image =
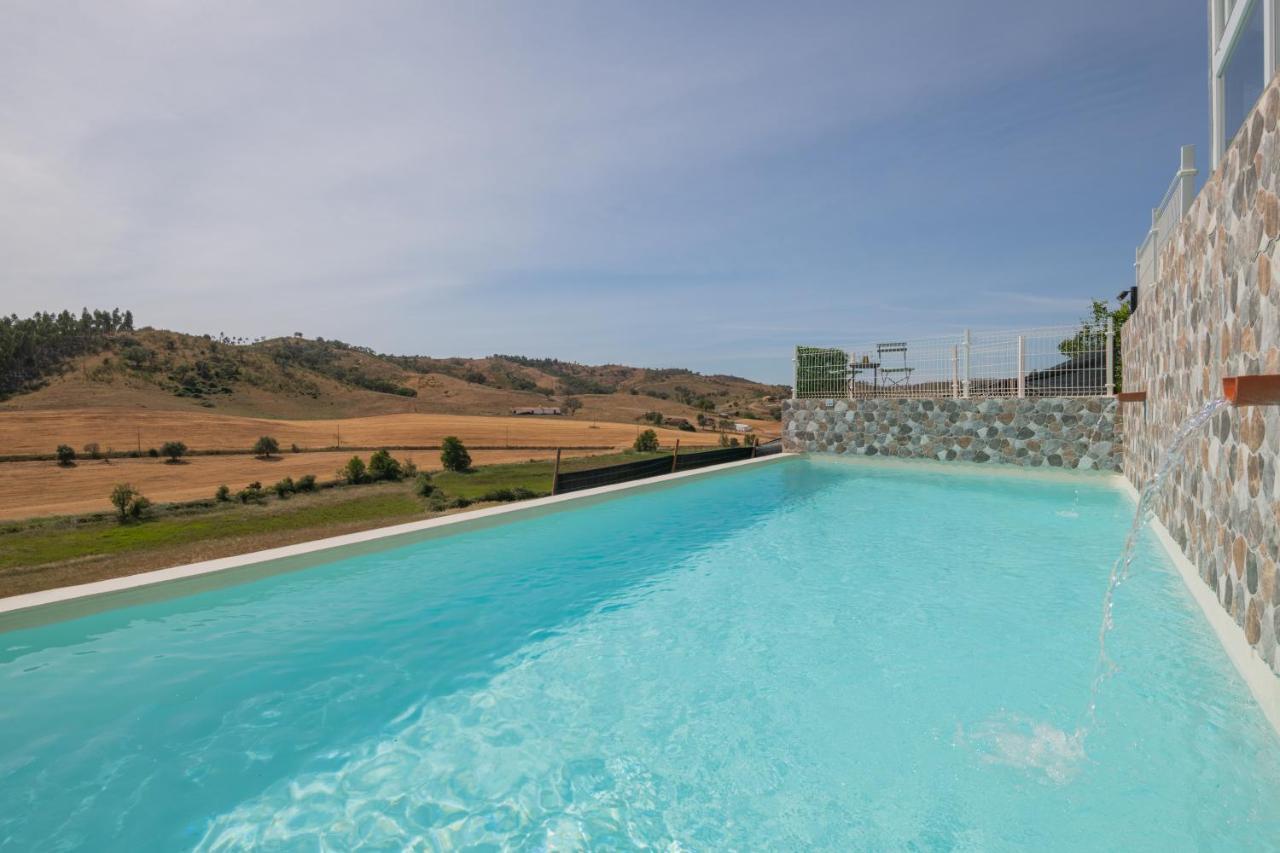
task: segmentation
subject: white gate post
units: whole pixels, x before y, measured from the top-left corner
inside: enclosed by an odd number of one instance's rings
[[[958,346],[953,346],[952,359],[952,397],[957,399],[960,395],[959,378],[959,350]]]
[[[963,397],[967,399],[970,397],[971,377],[971,332],[967,328],[964,333],[964,342],[963,340],[964,354],[963,389]]]
[[[793,352],[793,383],[792,398],[793,400],[797,399],[798,395],[799,361],[798,355],[799,351],[798,345]]]
[[[1020,398],[1026,398],[1026,393],[1025,346],[1025,335],[1019,335],[1017,339],[1017,396]]]
[[[1114,396],[1114,356],[1115,334],[1114,322],[1108,319],[1106,330],[1105,353],[1105,390],[1106,396]]]

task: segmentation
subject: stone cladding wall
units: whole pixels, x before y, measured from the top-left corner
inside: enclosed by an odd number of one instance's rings
[[[1223,376],[1280,373],[1280,132],[1280,81],[1274,79],[1176,231],[1161,250],[1157,285],[1139,294],[1138,312],[1123,328],[1125,390],[1146,390],[1147,403],[1125,403],[1126,435],[1125,475],[1139,488],[1147,481],[1182,420],[1220,394]],[[1280,674],[1280,585],[1277,581],[1277,561],[1280,557],[1280,407],[1223,409],[1189,445],[1185,464],[1166,486],[1155,511],[1254,648]]]
[[[1116,401],[1112,398],[881,399],[861,400],[800,399],[783,402],[783,447],[791,451],[1003,463],[1028,466],[1119,471],[1122,453],[1116,437]]]

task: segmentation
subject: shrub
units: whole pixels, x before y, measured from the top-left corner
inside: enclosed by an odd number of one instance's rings
[[[294,482],[291,477],[286,477],[276,482],[272,488],[278,498],[285,499],[297,490]]]
[[[252,450],[253,453],[260,458],[269,458],[279,451],[279,446],[278,442],[274,437],[268,436],[262,436],[256,442]]]
[[[380,449],[371,455],[367,470],[369,479],[373,481],[400,481],[404,475],[401,464],[385,449]]]
[[[357,456],[353,456],[338,472],[338,476],[344,480],[349,484],[354,485],[367,482],[368,478],[367,470],[364,461]]]
[[[166,441],[161,448],[162,455],[166,456],[169,464],[175,464],[180,462],[182,457],[188,453],[188,447],[181,441]]]
[[[148,514],[152,504],[150,500],[144,496],[140,495],[136,495],[131,501],[128,506],[128,513],[130,517],[136,520],[141,518]]]
[[[160,454],[158,450],[154,447],[148,449],[147,454],[150,458],[159,458]]]
[[[226,502],[230,500],[230,492],[229,488],[226,484],[222,484],[217,489],[215,493],[215,500],[222,502]]]
[[[311,492],[316,490],[316,478],[314,474],[307,474],[300,477],[295,485],[297,492]]]
[[[55,452],[58,464],[64,467],[70,467],[75,465],[76,452],[71,446],[64,444],[59,444]]]
[[[440,512],[448,508],[448,502],[442,493],[437,492],[428,498],[427,509],[433,512]]]
[[[437,492],[436,486],[432,482],[430,474],[425,472],[417,474],[414,483],[414,491],[419,497],[426,498],[430,497]]]
[[[259,480],[255,481],[237,493],[237,498],[242,504],[255,503],[261,503],[265,502],[266,495]]]
[[[299,446],[294,442],[291,446],[291,453],[297,453],[301,452]]]
[[[90,458],[96,460],[100,458],[101,454],[100,445],[95,442],[91,442],[84,445],[83,451],[88,454]]]
[[[455,436],[448,436],[443,439],[442,446],[441,461],[444,468],[449,471],[460,472],[468,471],[471,467],[471,458],[462,442]]]
[[[646,429],[637,436],[633,445],[634,450],[641,452],[650,452],[657,451],[659,447],[658,437],[656,433],[653,429]]]
[[[131,503],[138,494],[130,484],[121,483],[114,486],[109,497],[110,501],[117,511],[121,523],[127,520]]]
[[[455,497],[447,504],[448,508],[466,508],[472,504],[472,500],[462,497]]]
[[[529,499],[539,496],[536,492],[523,487],[517,487],[515,488],[501,488],[490,491],[481,496],[480,501],[497,502],[509,502]]]

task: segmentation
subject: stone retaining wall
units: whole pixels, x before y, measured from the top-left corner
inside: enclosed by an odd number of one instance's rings
[[[783,402],[783,443],[786,450],[821,453],[868,455],[1002,463],[1038,467],[1120,470],[1122,454],[1116,436],[1117,405],[1113,398],[882,399],[862,400],[801,399]]]
[[[1126,404],[1126,475],[1138,487],[1147,481],[1182,420],[1220,394],[1223,376],[1280,373],[1280,135],[1280,82],[1273,81],[1175,232],[1161,250],[1158,282],[1140,295],[1138,312],[1123,328],[1125,390],[1146,390],[1147,403]],[[1280,583],[1276,578],[1280,553],[1280,407],[1224,409],[1189,446],[1187,460],[1155,506],[1157,514],[1260,656],[1280,674]]]

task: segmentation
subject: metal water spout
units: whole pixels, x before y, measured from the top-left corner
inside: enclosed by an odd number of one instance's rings
[[[1248,375],[1223,378],[1223,396],[1234,406],[1280,405],[1280,373],[1270,375]]]

